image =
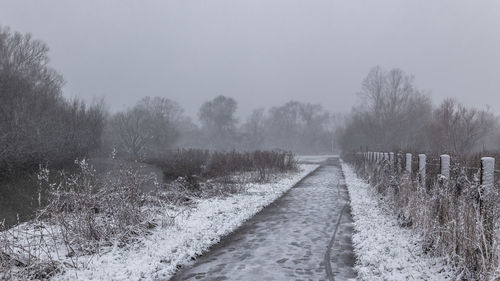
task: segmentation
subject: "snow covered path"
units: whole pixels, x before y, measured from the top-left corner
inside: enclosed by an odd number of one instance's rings
[[[189,267],[180,270],[172,280],[328,280],[324,263],[326,250],[338,223],[338,219],[348,197],[338,160],[334,159],[329,166],[324,166],[247,222],[235,232],[224,239]],[[338,231],[332,247],[330,263],[336,280],[345,280],[356,276],[353,267],[355,260],[352,248],[351,236],[353,227],[348,207],[340,222]]]

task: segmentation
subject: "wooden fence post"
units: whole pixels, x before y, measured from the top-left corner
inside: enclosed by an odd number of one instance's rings
[[[451,178],[450,177],[450,156],[446,154],[444,154],[440,156],[440,168],[441,176],[445,177],[447,179]]]
[[[393,171],[394,168],[394,153],[392,152],[389,153],[389,158],[390,166]]]
[[[488,189],[492,189],[494,186],[494,181],[495,163],[495,159],[491,157],[482,157],[481,160],[481,177],[480,182],[483,188]]]
[[[421,186],[425,187],[426,183],[426,155],[424,154],[420,154],[418,155],[419,159],[419,163],[418,161],[419,167],[420,182]]]
[[[405,166],[406,172],[408,172],[410,175],[412,172],[412,154],[410,153],[406,153],[406,168]]]

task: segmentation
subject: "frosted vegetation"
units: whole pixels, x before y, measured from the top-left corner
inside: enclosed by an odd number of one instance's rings
[[[68,174],[60,172],[54,175],[47,169],[42,169],[38,175],[40,188],[48,189],[47,204],[37,212],[35,219],[0,232],[0,280],[46,279],[65,272],[86,269],[92,266],[93,261],[112,251],[115,255],[118,249],[124,249],[119,256],[133,248],[142,248],[140,242],[152,235],[157,239],[175,239],[165,244],[147,244],[151,247],[166,247],[171,250],[182,246],[183,239],[187,237],[191,244],[179,255],[166,252],[161,254],[176,260],[166,262],[167,274],[173,274],[177,265],[185,263],[205,250],[223,235],[228,233],[260,209],[275,199],[312,169],[308,168],[299,171],[292,154],[280,152],[266,152],[260,151],[251,153],[223,152],[208,152],[200,150],[185,150],[177,153],[173,171],[170,166],[165,168],[168,175],[177,174],[170,180],[160,183],[155,176],[142,173],[142,170],[124,166],[115,171],[100,176],[86,160],[78,161],[76,171]],[[206,215],[224,207],[209,204],[214,200],[223,202],[229,199],[230,210],[226,210],[225,221],[220,221],[223,217],[214,216],[210,225],[211,232],[191,232],[189,226],[175,223],[180,218],[186,220],[206,203],[210,205],[201,211]],[[152,258],[150,253],[129,262],[133,265],[143,259]],[[185,164],[195,154],[199,155],[200,162]],[[122,263],[111,274],[123,274]],[[199,219],[189,223],[201,228],[203,223]],[[137,271],[152,270],[145,267],[132,269]],[[162,258],[153,260],[160,266]],[[237,206],[241,214],[233,211]],[[73,275],[67,278],[72,281]]]
[[[455,280],[458,274],[446,258],[432,256],[422,246],[424,238],[417,228],[401,227],[401,221],[398,217],[399,212],[394,212],[391,202],[386,200],[381,200],[381,194],[368,183],[359,177],[350,165],[344,164],[342,166],[351,201],[351,205],[355,228],[353,236],[353,243],[357,258],[355,268],[358,274],[358,279],[370,281],[383,280],[391,280],[395,281],[404,280]]]
[[[421,237],[416,245],[419,251],[443,260],[457,273],[448,277],[458,280],[497,280],[500,276],[500,191],[499,184],[488,181],[481,182],[480,165],[471,158],[458,158],[452,161],[446,177],[442,176],[439,165],[434,164],[440,158],[435,155],[429,155],[426,178],[422,178],[420,172],[414,169],[405,170],[401,166],[402,161],[391,162],[387,159],[381,159],[377,162],[373,161],[366,161],[363,157],[356,154],[345,155],[345,159],[353,165],[355,171],[371,185],[371,192],[372,196],[383,198],[391,208],[393,213],[398,219],[398,225],[403,228],[411,229]],[[483,168],[489,171],[483,179],[491,179],[494,167],[492,158],[485,158]]]

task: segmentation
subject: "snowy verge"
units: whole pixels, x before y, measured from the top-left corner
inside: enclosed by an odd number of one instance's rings
[[[176,215],[172,224],[167,227],[160,227],[150,235],[141,238],[137,243],[123,248],[113,248],[109,252],[93,258],[84,269],[75,269],[67,268],[63,275],[56,276],[54,280],[167,280],[172,277],[180,266],[187,264],[206,251],[213,245],[219,242],[222,237],[234,231],[247,220],[268,205],[277,199],[296,184],[319,167],[319,165],[300,165],[300,172],[289,174],[275,182],[263,184],[249,184],[245,187],[246,192],[223,198],[198,199],[194,205],[184,210]]]
[[[360,179],[349,165],[341,163],[350,197],[355,230],[353,237],[353,244],[357,258],[355,267],[359,280],[452,280],[456,273],[446,264],[445,259],[432,257],[423,253],[421,236],[416,230],[399,227],[396,216],[390,210],[386,202],[364,180]]]

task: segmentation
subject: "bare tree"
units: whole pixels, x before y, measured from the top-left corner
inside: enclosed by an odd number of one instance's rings
[[[439,150],[462,154],[470,152],[478,143],[482,139],[492,133],[497,126],[497,118],[488,110],[480,110],[473,108],[468,108],[453,99],[446,99],[434,112],[434,116],[433,120],[429,126],[428,133],[429,139],[432,140],[432,147]]]
[[[331,150],[331,134],[328,130],[329,114],[319,105],[291,101],[282,106],[271,108],[266,124],[266,147],[271,148],[280,148],[305,153],[313,153],[326,152]]]
[[[369,72],[368,76],[364,79],[360,95],[364,102],[354,110],[344,130],[345,138],[342,142],[345,149],[358,149],[368,147],[372,149],[396,149],[424,147],[425,143],[421,133],[430,118],[432,110],[432,105],[429,97],[423,94],[414,85],[414,80],[413,76],[406,74],[401,69],[384,70],[379,67],[375,67]]]
[[[245,143],[246,148],[254,150],[257,149],[262,149],[266,138],[266,134],[265,130],[266,126],[266,118],[264,109],[257,109],[252,111],[251,115],[248,118],[242,129],[244,133]]]
[[[205,102],[200,108],[199,113],[199,118],[202,124],[202,129],[207,139],[207,148],[224,149],[233,148],[235,144],[234,140],[236,132],[236,127],[237,121],[235,114],[237,107],[237,102],[232,98],[220,95],[210,101]]]
[[[178,104],[168,99],[159,97],[145,97],[132,108],[126,111],[115,114],[110,120],[108,132],[109,136],[107,141],[118,145],[119,150],[130,157],[139,158],[151,155],[151,154],[165,151],[172,147],[179,137],[178,127],[182,119],[183,110]]]

